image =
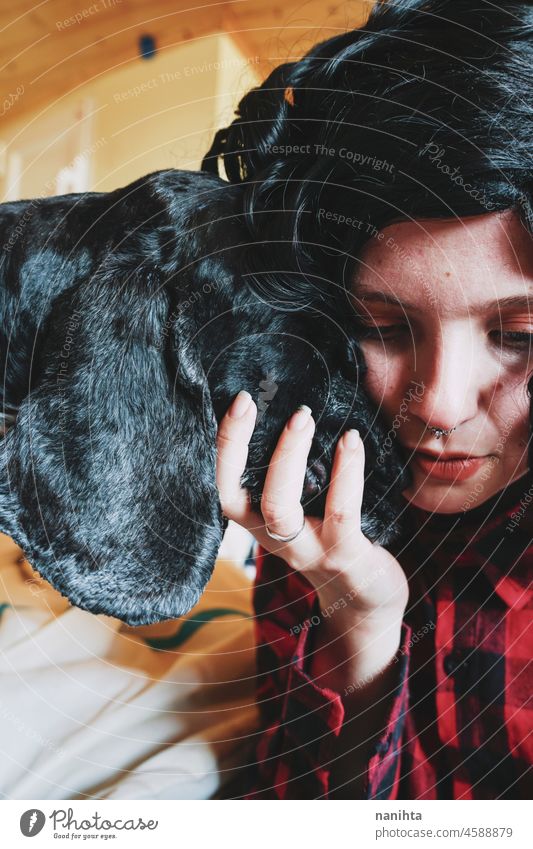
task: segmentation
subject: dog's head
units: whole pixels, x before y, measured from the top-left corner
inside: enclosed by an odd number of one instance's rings
[[[342,434],[352,426],[359,430],[365,446],[365,482],[361,518],[362,532],[373,542],[384,545],[394,540],[401,531],[400,513],[405,505],[400,493],[408,486],[409,476],[402,450],[395,440],[387,439],[387,429],[380,413],[364,389],[365,362],[355,336],[349,335],[333,315],[271,312],[263,302],[261,321],[256,310],[242,313],[237,327],[230,327],[223,318],[209,328],[209,336],[217,341],[216,350],[211,350],[207,339],[205,347],[209,352],[204,361],[211,402],[219,422],[239,389],[249,390],[258,408],[255,428],[249,445],[248,460],[241,482],[249,491],[252,506],[259,512],[268,464],[285,424],[298,405],[305,404],[311,408],[316,425],[309,455],[301,502],[306,515],[322,516],[331,475],[335,447]]]
[[[134,626],[182,616],[195,605],[212,572],[225,527],[215,482],[217,425],[239,388],[249,389],[260,409],[243,482],[258,502],[270,456],[285,421],[300,402],[309,404],[317,423],[302,502],[306,511],[320,516],[336,440],[347,427],[357,426],[365,439],[367,466],[363,529],[373,540],[385,542],[393,535],[399,493],[405,486],[400,460],[392,451],[384,464],[373,467],[385,431],[360,386],[361,362],[351,339],[352,362],[335,339],[335,327],[299,314],[281,313],[258,302],[239,276],[236,251],[244,231],[234,215],[237,191],[211,175],[164,172],[107,195],[65,196],[28,208],[29,201],[3,207],[4,249],[0,266],[4,322],[0,337],[4,410],[18,414],[0,444],[0,529],[14,538],[36,570],[75,605],[92,612],[113,615]],[[7,239],[12,232],[23,232],[12,244]]]

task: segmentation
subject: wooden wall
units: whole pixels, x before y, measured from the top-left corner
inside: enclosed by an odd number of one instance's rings
[[[290,59],[298,59],[313,43],[362,24],[373,4],[373,0],[329,0],[240,0],[236,2],[193,2],[187,0],[5,0],[0,0],[0,29],[2,48],[0,74],[2,95],[15,94],[23,88],[23,92],[1,120],[8,120],[49,105],[86,82],[139,59],[139,37],[144,34],[153,35],[161,52],[170,50],[187,42],[219,32],[230,33],[244,55],[259,56],[259,75],[263,79],[274,66]]]

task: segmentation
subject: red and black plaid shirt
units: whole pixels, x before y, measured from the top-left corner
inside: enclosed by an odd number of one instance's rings
[[[432,514],[409,505],[409,532],[391,549],[406,571],[411,593],[402,629],[401,646],[396,656],[397,677],[386,724],[376,743],[367,748],[363,799],[530,799],[533,788],[532,622],[533,526],[533,478],[529,472],[483,504],[459,514]],[[305,578],[257,545],[254,602],[257,623],[258,703],[264,727],[255,750],[252,787],[244,798],[305,799],[327,798],[334,744],[343,723],[344,709],[341,694],[318,686],[307,673],[320,614],[317,595]]]

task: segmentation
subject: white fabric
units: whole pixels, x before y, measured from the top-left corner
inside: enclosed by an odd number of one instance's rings
[[[90,614],[74,607],[35,573],[13,541],[0,533],[0,799],[121,799],[210,798],[241,770],[251,750],[248,736],[259,727],[255,699],[255,651],[250,578],[233,562],[219,558],[212,578],[199,604],[183,619],[142,628],[130,628],[112,617]],[[195,620],[196,629],[174,650],[157,651],[146,641],[179,634],[187,620]]]

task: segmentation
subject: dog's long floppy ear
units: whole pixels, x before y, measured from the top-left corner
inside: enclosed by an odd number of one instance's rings
[[[216,483],[216,421],[201,363],[184,336],[181,348],[180,333],[168,332],[172,318],[168,295],[154,270],[139,269],[131,276],[103,275],[84,281],[56,299],[33,356],[30,391],[22,402],[15,424],[0,443],[0,529],[15,539],[34,568],[74,604],[86,610],[116,617],[133,626],[181,616],[196,603],[212,572],[224,527]]]

